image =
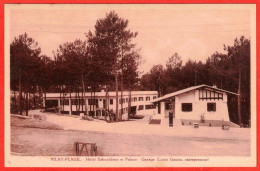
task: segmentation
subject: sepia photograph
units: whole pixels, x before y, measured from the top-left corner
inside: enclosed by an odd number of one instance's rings
[[[5,166],[10,167],[191,167],[213,167],[256,166],[256,4],[250,4],[51,4],[5,4],[5,153]]]

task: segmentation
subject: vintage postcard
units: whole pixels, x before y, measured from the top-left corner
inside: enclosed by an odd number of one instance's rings
[[[5,4],[5,150],[5,167],[12,167],[256,167],[256,4],[250,4],[61,4]]]

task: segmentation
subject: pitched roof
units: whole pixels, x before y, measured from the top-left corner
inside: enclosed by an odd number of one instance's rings
[[[222,92],[231,94],[235,95],[239,95],[237,93],[231,92],[225,90],[210,86],[203,84],[204,85],[200,85],[191,87],[181,90],[168,94],[165,95],[156,99],[155,99],[150,102],[157,102],[162,100],[167,99],[171,97],[172,97],[185,93],[198,89],[203,88],[215,89],[214,90]]]

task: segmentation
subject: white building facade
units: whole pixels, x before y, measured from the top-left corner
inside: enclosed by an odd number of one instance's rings
[[[81,94],[71,93],[46,93],[46,102],[44,99],[43,103],[44,107],[46,104],[47,108],[52,108],[56,107],[59,108],[60,113],[72,115],[78,115],[81,113],[85,113],[87,112],[90,116],[94,116],[98,117],[100,116],[104,116],[105,111],[106,99],[107,98],[107,109],[115,114],[116,108],[116,92],[108,92],[107,96],[105,90],[100,92],[85,92],[85,97]],[[140,114],[154,114],[156,111],[156,106],[150,102],[158,97],[158,91],[130,91],[124,91],[121,100],[121,93],[119,90],[118,95],[118,105],[119,113],[123,119],[127,119],[128,114],[129,102],[131,98],[131,110],[130,108],[131,113]]]
[[[157,118],[168,118],[169,116],[170,105],[173,106],[171,110],[173,114],[173,118],[179,119],[194,120],[200,120],[203,118],[206,120],[217,120],[230,121],[229,117],[227,101],[228,101],[227,94],[238,95],[235,93],[226,91],[218,88],[205,85],[199,85],[201,86],[196,86],[185,89],[163,96],[152,101],[153,103],[157,105],[157,110],[156,112]]]

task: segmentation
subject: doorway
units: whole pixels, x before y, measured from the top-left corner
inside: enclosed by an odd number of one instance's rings
[[[161,105],[159,101],[158,104],[158,114],[161,114]]]

